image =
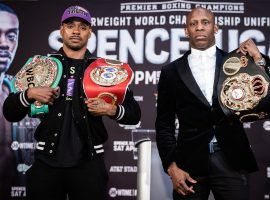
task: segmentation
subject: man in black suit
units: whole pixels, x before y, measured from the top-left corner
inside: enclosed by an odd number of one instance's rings
[[[248,199],[248,194],[247,173],[256,171],[258,167],[242,125],[241,123],[231,120],[225,116],[218,102],[217,86],[219,71],[221,67],[221,62],[226,53],[215,46],[215,34],[218,30],[218,26],[214,22],[214,16],[212,12],[206,9],[198,7],[192,10],[187,16],[186,35],[189,39],[191,50],[178,59],[162,68],[158,88],[158,94],[156,128],[156,139],[159,152],[165,172],[171,177],[174,189],[173,196],[174,199],[193,199],[191,200],[207,199],[211,189],[216,199],[237,200],[244,199]],[[264,65],[264,59],[253,41],[250,39],[240,44],[238,52],[250,55],[258,65]],[[179,120],[179,131],[178,138],[175,137],[175,119],[176,115]],[[259,66],[263,69],[264,66]]]

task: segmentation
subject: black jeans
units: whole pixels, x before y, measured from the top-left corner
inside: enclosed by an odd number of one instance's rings
[[[248,200],[249,192],[248,188],[247,173],[235,170],[231,168],[226,159],[221,151],[218,151],[209,155],[209,175],[204,177],[191,177],[197,181],[194,187],[195,194],[189,194],[185,196],[181,195],[174,191],[173,194],[173,199],[176,200],[208,200],[209,195],[211,190],[216,200]]]
[[[42,162],[43,161],[36,160],[31,168],[27,172],[27,183],[26,192],[28,200],[66,200],[68,195],[68,200],[104,200],[106,197],[106,188],[108,177],[105,166],[104,161],[102,157],[99,157],[92,160],[86,162],[80,165],[75,167],[65,168],[58,168],[49,166]]]

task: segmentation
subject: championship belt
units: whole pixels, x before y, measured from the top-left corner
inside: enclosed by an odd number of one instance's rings
[[[20,92],[32,87],[45,86],[55,88],[58,84],[60,80],[63,71],[61,62],[57,58],[51,57],[36,55],[36,56],[29,58],[25,65],[22,68],[16,75],[12,81],[11,86],[12,92]],[[31,109],[29,115],[32,117],[36,117],[45,113],[48,113],[49,109],[48,105],[44,105],[37,101],[30,105]]]
[[[104,99],[107,103],[116,104],[121,104],[125,97],[126,92],[128,85],[132,82],[133,78],[133,71],[127,63],[123,63],[119,61],[109,59],[99,58],[90,64],[85,71],[83,79],[83,86],[85,94],[87,98],[91,98],[98,97]]]
[[[257,120],[266,118],[268,116],[270,109],[269,84],[270,80],[267,74],[258,66],[254,62],[252,58],[248,55],[244,55],[240,53],[236,53],[236,50],[227,55],[224,59],[222,65],[220,72],[218,87],[219,101],[223,111],[227,116],[238,119],[242,122],[249,122]]]

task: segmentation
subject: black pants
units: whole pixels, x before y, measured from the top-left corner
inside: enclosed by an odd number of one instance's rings
[[[27,183],[26,192],[28,200],[66,200],[68,195],[68,200],[104,200],[106,196],[106,186],[108,178],[103,158],[99,157],[75,167],[65,168],[58,168],[49,166],[42,162],[43,161],[36,160],[31,168],[27,172]]]
[[[205,177],[191,177],[197,181],[194,187],[195,194],[189,194],[185,196],[181,195],[174,191],[173,194],[173,200],[182,200],[186,199],[191,200],[207,200],[211,190],[216,200],[248,200],[249,193],[248,186],[247,178],[247,174],[244,172],[237,171],[231,168],[226,159],[221,151],[219,151],[214,153],[210,154],[209,159],[209,164],[210,168],[209,171],[209,175]]]

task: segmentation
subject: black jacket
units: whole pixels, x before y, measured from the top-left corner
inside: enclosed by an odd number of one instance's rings
[[[102,117],[95,117],[88,112],[86,104],[84,102],[85,96],[81,81],[76,81],[75,83],[72,104],[72,111],[73,117],[79,131],[82,141],[86,141],[89,154],[90,157],[95,154],[95,147],[98,147],[107,140],[108,135],[102,119]],[[60,97],[54,101],[53,106],[49,106],[49,113],[41,118],[41,122],[37,128],[35,134],[35,138],[37,141],[37,149],[42,153],[49,155],[54,155],[58,142],[62,126],[65,107],[66,89],[66,85],[63,80],[67,77],[64,71],[59,83],[60,89]],[[29,100],[26,95],[26,91],[23,92],[11,93],[4,102],[3,111],[4,115],[8,121],[14,122],[19,121],[27,115],[29,111]],[[134,100],[132,91],[128,90],[122,105],[117,105],[117,113],[113,119],[122,124],[136,124],[140,121],[141,112],[138,103]],[[87,66],[97,58],[93,56],[87,51],[85,55],[85,66],[78,72],[79,80],[82,80],[84,72]],[[63,50],[61,48],[58,54],[52,54],[50,55],[58,59],[62,62],[63,68],[65,68],[65,58]]]
[[[229,162],[235,169],[251,172],[257,170],[257,165],[246,135],[241,123],[229,119],[225,116],[220,107],[218,102],[217,89],[218,77],[222,59],[227,54],[223,51],[217,48],[217,55],[214,86],[212,101],[212,107],[208,102],[202,93],[193,76],[188,64],[188,59],[189,51],[182,57],[162,68],[158,88],[158,97],[156,127],[156,139],[159,152],[163,165],[165,171],[167,172],[168,167],[172,162],[176,162],[178,166],[192,175],[195,176],[207,175],[208,171],[208,163],[209,149],[208,145],[215,134],[217,140],[221,148]],[[179,120],[179,131],[178,138],[175,137],[175,119],[176,115]]]

